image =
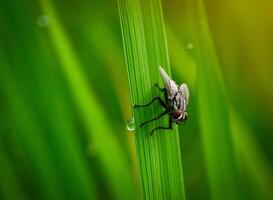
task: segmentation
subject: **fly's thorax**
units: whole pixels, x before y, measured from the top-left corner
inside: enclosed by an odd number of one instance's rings
[[[174,107],[174,110],[178,110],[185,111],[185,99],[181,96],[178,94],[174,97],[173,103]]]

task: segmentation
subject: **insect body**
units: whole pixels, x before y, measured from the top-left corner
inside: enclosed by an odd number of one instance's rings
[[[160,126],[152,130],[151,135],[152,135],[154,131],[161,129],[172,129],[172,125],[174,121],[176,124],[180,124],[182,122],[186,121],[188,117],[188,113],[186,112],[188,103],[189,101],[189,92],[187,84],[184,83],[180,86],[176,84],[176,82],[171,79],[170,78],[161,66],[159,66],[159,68],[160,74],[164,82],[165,86],[165,88],[160,88],[157,83],[155,85],[160,91],[164,93],[164,102],[160,97],[156,97],[146,105],[136,105],[134,106],[135,108],[140,107],[147,107],[157,100],[160,104],[165,110],[165,111],[158,116],[141,124],[141,127],[148,123],[156,120],[162,117],[167,114],[169,114],[169,126],[167,127]]]

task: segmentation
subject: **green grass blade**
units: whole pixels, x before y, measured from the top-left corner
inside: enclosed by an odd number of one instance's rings
[[[191,5],[189,19],[192,20],[191,30],[194,40],[195,52],[197,71],[197,93],[200,121],[204,151],[211,193],[213,199],[242,199],[244,191],[243,190],[240,182],[238,169],[235,160],[233,145],[231,138],[231,134],[229,122],[229,106],[226,95],[222,76],[213,45],[208,26],[204,6],[202,0],[197,0],[188,4]],[[223,182],[225,185],[223,188]]]
[[[159,94],[158,90],[153,86],[160,81],[158,66],[163,65],[167,71],[170,72],[165,34],[163,23],[161,3],[159,0],[146,1],[136,0],[129,1],[119,0],[119,5],[120,17],[124,46],[130,90],[131,100],[133,104],[144,104]],[[151,130],[157,126],[163,125],[167,126],[167,120],[159,120],[148,125],[142,128],[139,127],[140,123],[157,116],[161,111],[158,106],[154,105],[146,110],[133,110],[136,124],[136,144],[142,193],[144,199],[185,199],[183,180],[182,167],[180,151],[180,147],[177,129],[175,126],[174,131],[159,131],[150,137]]]
[[[254,135],[244,122],[234,110],[230,108],[231,114],[231,126],[233,139],[236,150],[238,158],[237,158],[240,163],[240,167],[249,188],[248,198],[269,200],[273,198],[273,194],[272,189],[273,181],[271,173],[273,169],[268,159],[264,154],[262,147],[258,144],[254,137]]]
[[[259,143],[253,138],[253,134],[247,125],[232,106],[230,106],[229,109],[230,116],[231,134],[235,149],[236,157],[240,166],[240,170],[243,178],[246,180],[246,184],[249,188],[251,192],[247,194],[249,198],[264,199],[273,199],[273,195],[270,188],[272,184],[272,179],[269,175],[272,168],[261,147]],[[177,37],[169,27],[168,30],[168,39],[169,43],[172,48],[171,55],[173,59],[174,63],[174,71],[180,81],[186,79],[190,86],[192,93],[195,93],[197,88],[195,74],[193,73],[189,73],[181,66],[188,66],[192,68],[192,71],[196,72],[196,64],[194,58],[187,52],[185,47],[181,46],[178,41]]]
[[[49,27],[49,33],[52,44],[60,62],[65,77],[72,92],[73,97],[81,114],[82,119],[88,131],[91,141],[96,147],[98,156],[101,166],[103,172],[113,196],[116,199],[131,199],[134,197],[134,193],[132,177],[128,162],[127,162],[125,153],[114,135],[114,131],[108,121],[107,115],[98,101],[92,89],[89,85],[86,77],[82,70],[83,69],[78,58],[72,48],[69,40],[62,27],[53,7],[50,2],[42,2],[42,6],[45,12],[49,17],[51,21],[51,25]]]
[[[183,75],[182,80],[188,84],[190,88],[194,87],[196,83],[196,63],[194,59],[189,53],[186,48],[184,48],[178,38],[174,32],[171,27],[167,26],[166,29],[167,29],[168,43],[170,51],[170,57],[172,61],[173,65],[173,69],[180,74]]]
[[[11,159],[8,158],[3,151],[2,147],[1,149],[0,147],[0,161],[1,165],[0,170],[0,180],[1,184],[0,185],[0,195],[1,199],[15,199],[22,200],[26,199],[23,192],[20,184],[19,183],[18,177],[16,177],[16,174],[14,168],[11,163]]]
[[[38,194],[42,196],[47,199],[63,199],[63,196],[56,171],[54,168],[54,165],[50,157],[48,148],[43,138],[44,133],[41,129],[36,119],[33,114],[33,110],[29,109],[29,105],[25,101],[17,83],[14,77],[10,71],[11,66],[5,62],[4,63],[2,53],[0,48],[1,67],[2,72],[0,75],[0,88],[3,93],[8,104],[8,108],[12,119],[13,119],[14,127],[16,134],[16,138],[18,138],[18,143],[23,150],[26,156],[30,162],[33,170],[32,174],[36,175],[38,183],[36,187]]]

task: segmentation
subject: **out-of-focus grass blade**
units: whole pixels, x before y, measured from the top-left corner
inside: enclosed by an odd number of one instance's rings
[[[61,190],[55,169],[54,169],[52,161],[48,153],[49,151],[42,137],[43,133],[33,115],[32,111],[28,110],[26,105],[16,82],[10,71],[6,62],[4,64],[3,59],[2,52],[0,52],[1,62],[0,85],[1,89],[5,95],[6,101],[10,103],[8,106],[10,110],[12,117],[14,120],[14,128],[19,130],[16,133],[18,138],[18,142],[23,149],[33,168],[33,174],[38,175],[36,180],[40,183],[36,185],[40,195],[47,199],[61,199],[63,198]]]
[[[107,68],[107,73],[111,74],[110,77],[118,95],[119,101],[124,115],[128,116],[128,109],[127,105],[129,104],[129,95],[124,94],[124,91],[128,91],[128,84],[125,84],[124,81],[126,78],[126,71],[123,67],[124,62],[119,58],[122,58],[121,53],[122,55],[122,50],[118,44],[119,40],[114,36],[111,29],[104,16],[94,14],[93,17],[96,18],[96,23],[90,24],[86,24],[87,26],[86,34],[90,35],[85,37],[88,38],[88,42],[94,47],[97,54],[100,58],[103,54],[102,60]],[[100,25],[98,28],[97,23]],[[96,29],[96,32],[93,30]],[[107,46],[104,45],[107,44]]]
[[[45,12],[50,18],[49,34],[52,41],[52,44],[59,59],[62,69],[70,87],[74,98],[80,112],[85,125],[89,132],[92,143],[96,146],[98,158],[100,159],[102,167],[108,182],[115,198],[120,199],[132,199],[134,196],[134,191],[132,183],[132,177],[125,154],[123,151],[114,135],[114,131],[112,129],[106,114],[97,100],[93,91],[89,86],[80,64],[73,50],[65,33],[62,28],[53,8],[50,2],[41,1],[41,4]]]
[[[4,36],[8,35],[19,43],[4,41],[4,46],[7,51],[4,55],[9,59],[9,66],[4,65],[3,74],[6,85],[3,82],[3,87],[12,88],[7,92],[12,92],[15,96],[13,100],[7,100],[12,111],[19,114],[14,117],[19,121],[17,131],[15,135],[22,135],[22,146],[29,144],[23,151],[30,151],[33,146],[33,152],[29,153],[31,158],[25,163],[21,159],[21,168],[30,165],[35,171],[39,171],[28,181],[33,185],[29,185],[25,189],[34,190],[33,186],[34,185],[40,186],[39,181],[43,183],[43,177],[47,182],[42,191],[56,187],[56,190],[60,190],[60,195],[56,197],[51,196],[51,198],[65,198],[75,196],[82,199],[89,199],[95,197],[95,188],[88,172],[87,163],[80,151],[78,138],[73,129],[75,125],[71,120],[70,110],[65,107],[69,99],[63,97],[62,85],[59,77],[53,69],[52,55],[48,49],[42,30],[47,30],[36,25],[36,15],[34,19],[31,10],[25,2],[7,2],[5,6],[7,10],[4,14],[6,19]],[[44,162],[49,162],[48,171],[35,168],[41,167],[35,163],[44,158],[46,158]],[[53,192],[49,190],[46,195],[40,192],[36,192],[38,196],[34,198],[44,198]],[[37,150],[35,144],[31,143],[43,144],[46,147]],[[55,179],[50,179],[52,171],[54,171]],[[16,99],[20,102],[20,106],[16,106]],[[26,119],[20,120],[24,113]],[[21,116],[20,109],[24,111]],[[45,170],[47,164],[43,163]],[[29,131],[25,135],[23,131]],[[22,73],[23,68],[26,73]],[[15,12],[9,12],[10,9]],[[15,24],[10,27],[9,24]],[[28,128],[19,128],[20,126]],[[51,56],[46,57],[49,53]],[[15,98],[17,94],[19,98]],[[27,175],[23,175],[24,179]],[[15,120],[15,127],[17,121]]]
[[[183,82],[185,82],[190,86],[194,86],[196,82],[196,65],[195,61],[189,54],[184,46],[181,45],[180,42],[173,31],[168,25],[165,30],[167,30],[168,42],[170,49],[170,57],[173,64],[173,68],[183,75]]]
[[[229,109],[231,110],[231,124],[233,139],[238,157],[237,158],[241,165],[242,174],[245,175],[247,184],[249,187],[249,191],[248,198],[269,200],[273,199],[273,195],[272,188],[273,182],[272,173],[273,169],[262,151],[261,147],[257,143],[253,137],[253,133],[249,129],[243,121],[233,109]]]
[[[154,97],[160,95],[158,90],[153,86],[160,81],[158,65],[162,65],[170,73],[165,34],[163,23],[161,2],[157,0],[148,1],[136,0],[129,1],[119,0],[119,7],[122,33],[123,37],[125,55],[127,63],[127,69],[131,94],[131,101],[135,104],[145,104]],[[139,168],[139,172],[142,192],[142,198],[147,199],[184,199],[184,190],[182,168],[179,145],[179,141],[176,126],[174,131],[159,131],[150,136],[151,130],[156,127],[164,124],[167,126],[167,120],[159,120],[141,128],[139,127],[140,123],[156,116],[162,111],[155,104],[145,110],[134,110],[134,117],[136,124],[136,144]]]
[[[0,164],[1,162],[0,171],[0,183],[1,181],[0,188],[0,198],[3,199],[13,199],[24,200],[25,198],[24,194],[18,180],[18,177],[16,177],[16,173],[14,171],[11,160],[7,157],[3,151],[3,150],[0,146]]]
[[[242,174],[245,178],[247,182],[246,184],[250,186],[251,191],[248,195],[249,198],[254,197],[258,199],[273,199],[273,194],[271,188],[273,180],[271,175],[272,167],[265,156],[261,149],[261,147],[254,138],[251,137],[252,135],[251,131],[243,121],[236,111],[230,105],[229,109],[230,115],[230,122],[232,134],[232,140],[234,144],[237,159],[240,165],[240,169]],[[189,73],[184,70],[184,65],[188,65],[195,69],[192,70],[196,72],[196,64],[194,59],[184,48],[178,41],[177,36],[169,27],[168,30],[169,45],[173,48],[171,52],[176,52],[171,55],[173,57],[174,63],[173,68],[176,73],[175,73],[180,80],[185,80],[189,81],[189,85],[192,92],[196,92],[197,87],[194,74]],[[185,58],[185,61],[179,61],[180,57]]]
[[[204,6],[202,0],[196,0],[188,3],[190,11],[189,17],[191,24],[191,32],[194,41],[197,71],[197,88],[199,112],[202,137],[208,175],[208,179],[210,184],[211,194],[213,199],[242,199],[244,195],[244,191],[240,182],[238,170],[235,160],[233,145],[231,138],[231,134],[229,122],[229,106],[225,92],[222,76],[213,45],[208,26]]]

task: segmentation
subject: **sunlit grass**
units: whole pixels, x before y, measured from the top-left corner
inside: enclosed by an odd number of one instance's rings
[[[102,108],[100,104],[96,99],[95,95],[92,89],[89,85],[86,77],[82,70],[81,65],[77,58],[76,54],[71,47],[68,39],[60,24],[51,4],[48,2],[42,4],[45,11],[51,19],[51,24],[49,31],[53,46],[60,61],[64,74],[67,79],[68,84],[71,89],[73,96],[89,134],[92,145],[96,147],[99,158],[104,174],[107,178],[114,196],[118,199],[124,199],[133,198],[134,190],[132,187],[132,179],[125,154],[122,150],[117,139],[114,135],[114,131],[108,122],[107,115]]]
[[[208,175],[208,179],[210,184],[211,194],[213,199],[241,199],[244,195],[244,191],[241,185],[237,166],[235,160],[234,148],[231,138],[231,133],[229,121],[228,103],[222,76],[217,58],[207,23],[205,11],[202,0],[197,0],[192,3],[190,19],[193,21],[192,30],[195,46],[195,55],[197,70],[197,93],[201,131]],[[224,181],[225,186],[221,185]]]
[[[24,154],[31,162],[31,166],[33,167],[32,174],[35,175],[39,175],[36,180],[40,182],[36,187],[40,195],[42,195],[46,198],[61,198],[62,196],[61,191],[56,172],[53,166],[48,147],[47,148],[46,143],[43,139],[43,132],[37,122],[34,116],[33,110],[28,109],[29,105],[26,101],[23,95],[23,91],[20,91],[19,87],[14,77],[9,69],[10,68],[7,62],[5,63],[1,59],[2,73],[0,77],[1,83],[1,89],[5,97],[5,101],[9,102],[8,107],[9,116],[15,125],[13,127],[11,132],[14,136],[14,147],[19,144],[19,148],[23,150]],[[18,189],[17,188],[13,188],[14,191],[5,191],[10,192],[9,196],[13,196],[17,194],[11,194]],[[19,179],[17,184],[19,185]]]
[[[256,198],[271,199],[271,191],[267,188],[270,184],[271,186],[270,179],[266,178],[265,174],[270,170],[269,164],[263,156],[260,148],[257,144],[253,139],[250,132],[244,124],[242,119],[238,115],[235,110],[230,107],[230,103],[227,99],[225,105],[229,113],[226,119],[229,123],[231,127],[230,131],[232,140],[232,145],[236,149],[232,153],[237,155],[236,158],[237,164],[240,164],[240,175],[237,171],[236,173],[241,176],[236,179],[242,183],[247,179],[248,185],[243,188],[248,187],[252,188],[252,191],[256,188],[256,192],[252,192],[252,194],[248,194],[248,198]],[[172,48],[172,56],[174,64],[174,69],[178,77],[182,80],[188,80],[193,92],[197,89],[199,81],[196,81],[196,75],[185,70],[182,66],[187,66],[191,67],[194,73],[197,67],[196,65],[197,60],[196,57],[192,57],[192,53],[196,51],[195,46],[198,45],[198,40],[194,43],[194,48],[189,50],[186,45],[182,46],[178,41],[176,36],[170,28],[168,31],[169,40]],[[226,199],[226,194],[221,194],[214,187],[212,192],[217,193],[219,196],[224,195]],[[207,115],[205,125],[206,126],[211,116]],[[243,191],[241,189],[240,194],[237,191],[237,195],[239,196],[243,195]],[[256,176],[255,181],[250,181],[252,180],[251,176]],[[210,50],[202,54],[209,55]],[[211,40],[207,34],[207,41]],[[217,138],[221,136],[221,134],[217,133]],[[213,77],[211,81],[215,83]],[[222,180],[222,177],[219,177],[219,180]],[[218,165],[216,160],[215,165]],[[250,163],[257,163],[254,165]],[[202,110],[203,106],[200,106]],[[200,66],[202,64],[199,62]],[[252,195],[257,195],[255,197]],[[259,160],[259,162],[255,161]],[[264,169],[260,170],[257,169]]]
[[[264,154],[262,148],[255,139],[254,135],[244,121],[239,115],[237,109],[236,111],[228,100],[227,106],[229,111],[229,115],[231,130],[231,135],[233,144],[235,149],[236,159],[239,165],[241,178],[246,185],[244,186],[252,189],[247,195],[249,198],[264,199],[272,199],[272,193],[269,188],[272,184],[272,180],[268,176],[271,170],[270,164]],[[196,72],[196,62],[195,58],[191,54],[194,49],[187,51],[186,46],[182,46],[182,44],[177,42],[177,35],[173,33],[173,31],[169,26],[168,33],[168,39],[169,43],[172,48],[171,56],[174,64],[173,69],[177,77],[181,80],[187,80],[190,84],[192,93],[195,93],[197,89],[196,74],[187,72],[183,66],[191,67],[193,72]]]
[[[271,53],[272,31],[268,25],[272,17],[270,11],[272,3],[255,1],[247,5],[245,1],[204,2],[200,0],[188,1],[163,2],[163,9],[169,23],[167,27],[168,47],[171,57],[169,66],[160,1],[135,0],[72,2],[43,0],[39,1],[25,0],[27,1],[1,1],[0,8],[1,33],[0,38],[0,186],[0,199],[137,199],[141,197],[154,199],[175,198],[183,199],[186,193],[187,199],[272,199],[272,130],[271,122],[272,113],[271,98]],[[130,86],[131,104],[142,104],[161,94],[153,85],[159,83],[163,86],[158,70],[158,65],[162,65],[178,83],[186,82],[190,87],[189,121],[179,126],[179,136],[177,130],[156,132],[153,136],[149,136],[150,131],[158,125],[167,125],[167,120],[160,120],[143,128],[138,128],[140,123],[155,116],[161,112],[161,108],[156,103],[148,109],[130,110],[128,86]],[[129,85],[126,80],[126,66],[124,65],[117,2],[121,9]],[[126,121],[131,112],[135,119],[136,132],[126,132]],[[142,195],[134,184],[139,175]],[[137,156],[129,154],[128,150],[137,148]],[[132,171],[138,161],[139,173]],[[183,179],[180,152],[183,156]],[[136,136],[136,145],[128,142],[128,137],[131,143]]]
[[[134,0],[129,2],[120,0],[119,5],[121,25],[123,36],[124,48],[127,65],[127,69],[130,87],[132,104],[144,104],[156,96],[160,95],[159,91],[153,85],[160,82],[158,66],[162,65],[169,71],[169,63],[166,42],[165,33],[162,16],[161,2],[157,0],[148,2],[144,1]],[[155,104],[146,110],[133,110],[136,127],[135,135],[136,139],[136,144],[142,193],[142,198],[147,199],[185,199],[180,151],[179,142],[176,126],[174,131],[159,131],[150,136],[152,129],[163,124],[167,125],[167,120],[159,120],[141,128],[139,126],[141,122],[146,121],[158,115],[161,111],[160,107]]]

